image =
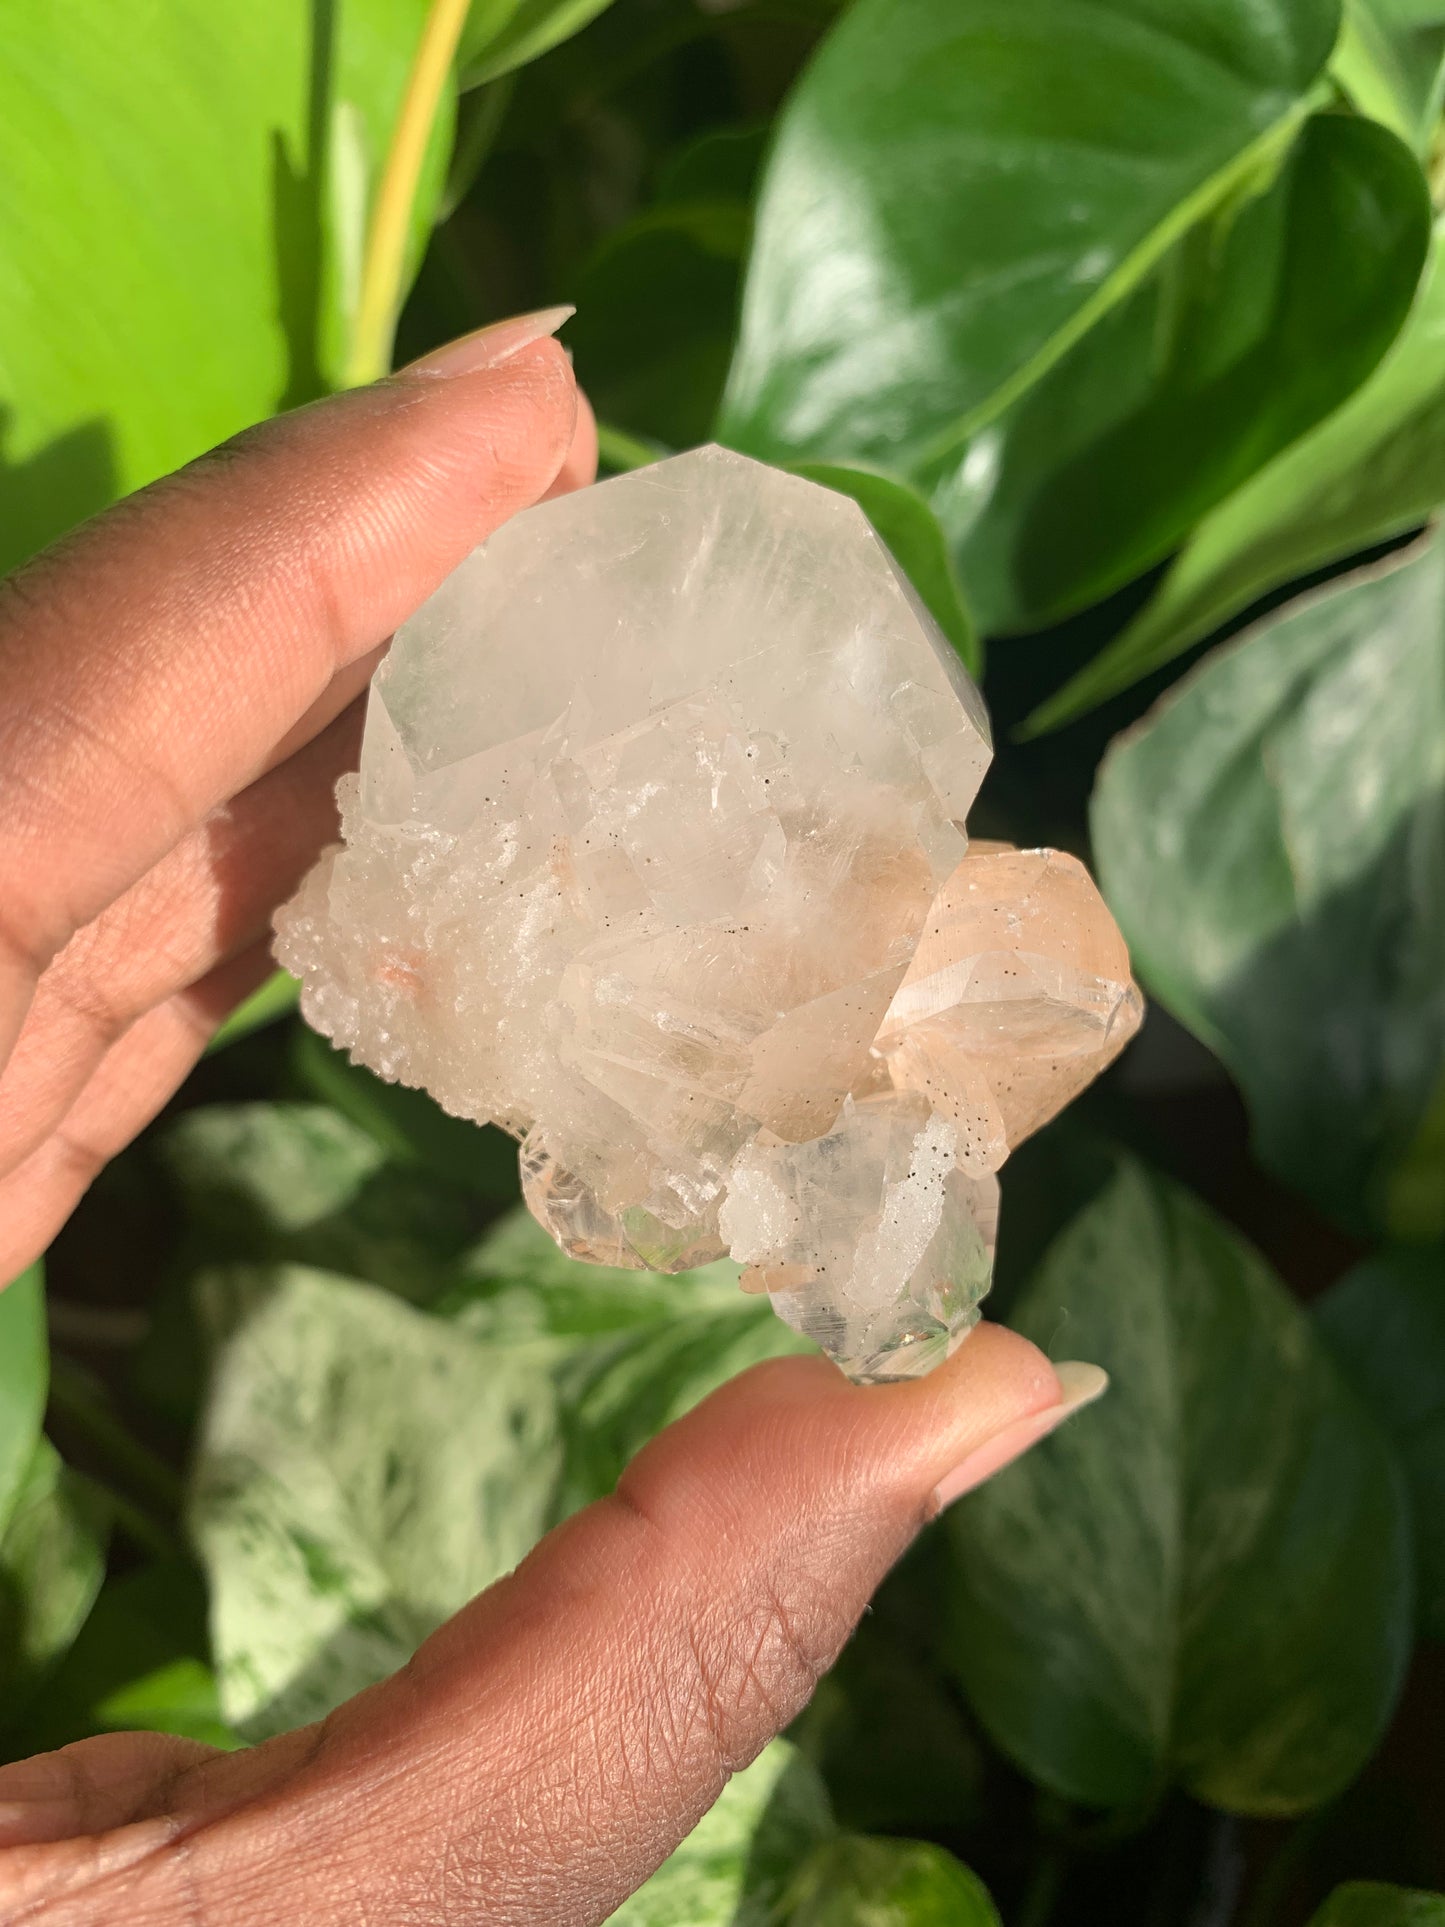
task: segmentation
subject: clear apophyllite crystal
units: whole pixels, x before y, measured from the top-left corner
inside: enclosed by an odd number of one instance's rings
[[[990,758],[979,693],[855,505],[837,493],[713,447],[531,509],[479,548],[400,632],[372,690],[360,775],[341,784],[343,835],[278,919],[278,955],[301,978],[307,1018],[383,1076],[427,1087],[454,1113],[501,1123],[521,1139],[526,1202],[565,1249],[590,1261],[680,1270],[734,1252],[784,1315],[859,1377],[911,1375],[941,1357],[974,1320],[991,1265],[996,1169],[1007,1147],[1092,1076],[1138,1021],[1123,945],[1083,870],[1052,852],[966,857],[962,822]]]

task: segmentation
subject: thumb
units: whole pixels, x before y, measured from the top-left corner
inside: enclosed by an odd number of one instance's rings
[[[400,1674],[352,1700],[320,1726],[241,1755],[187,1762],[167,1776],[164,1832],[140,1852],[99,1855],[109,1872],[87,1886],[75,1919],[259,1923],[293,1919],[299,1892],[314,1927],[371,1918],[501,1927],[577,1927],[600,1921],[668,1855],[739,1768],[800,1710],[883,1576],[938,1505],[1002,1466],[1104,1386],[1094,1367],[1054,1367],[1023,1338],[986,1324],[943,1367],[921,1382],[858,1389],[820,1359],[788,1358],[753,1368],[660,1435],[631,1465],[616,1491],[551,1533],[518,1569],[441,1628]]]

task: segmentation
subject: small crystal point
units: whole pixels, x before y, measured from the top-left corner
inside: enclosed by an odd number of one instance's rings
[[[706,448],[530,509],[489,539],[400,631],[372,689],[360,773],[339,786],[343,834],[278,918],[278,956],[301,978],[307,1018],[383,1076],[425,1086],[458,1115],[498,1121],[520,1139],[527,1205],[566,1251],[597,1264],[679,1270],[731,1252],[784,1316],[861,1379],[924,1371],[967,1332],[988,1283],[1002,1156],[1106,1062],[1139,1019],[1122,943],[1081,866],[1052,852],[966,854],[962,822],[990,759],[987,719],[977,690],[854,502],[719,448]]]

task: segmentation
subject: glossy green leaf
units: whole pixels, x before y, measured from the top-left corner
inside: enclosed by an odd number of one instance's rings
[[[609,1918],[609,1927],[737,1927],[780,1927],[788,1888],[806,1854],[834,1831],[825,1791],[813,1768],[785,1741],[775,1739],[750,1766],[731,1777],[716,1803],[658,1871]]]
[[[1339,0],[1030,0],[858,0],[835,25],[786,104],[766,170],[721,438],[756,455],[870,462],[912,474],[939,470],[1127,292],[1184,231],[1275,160],[1304,114],[1337,38]]]
[[[104,1542],[107,1518],[103,1496],[88,1482],[66,1468],[48,1439],[35,1442],[26,1476],[0,1540],[0,1726],[9,1726],[23,1710],[46,1674],[74,1640],[100,1588],[104,1570]]]
[[[953,647],[973,674],[982,673],[981,645],[942,532],[930,506],[912,486],[872,471],[822,463],[797,463],[794,471],[848,496],[857,501]]]
[[[991,1735],[1042,1785],[1070,1799],[1106,1806],[1142,1806],[1174,1779],[1201,1801],[1239,1813],[1284,1814],[1328,1800],[1358,1772],[1386,1727],[1410,1647],[1409,1527],[1398,1473],[1389,1450],[1303,1313],[1257,1255],[1183,1190],[1128,1161],[1052,1246],[1012,1315],[1016,1327],[1053,1351],[1102,1363],[1113,1381],[1105,1398],[955,1509],[946,1528],[954,1563],[943,1650]]]
[[[985,1886],[968,1868],[941,1847],[920,1841],[843,1836],[818,1850],[800,1875],[801,1900],[788,1917],[788,1927],[1003,1927]]]
[[[473,0],[458,49],[457,68],[461,86],[469,89],[493,80],[530,62],[576,33],[610,5],[612,0]]]
[[[393,1162],[412,1166],[486,1199],[515,1199],[519,1190],[516,1142],[494,1126],[479,1127],[471,1121],[450,1115],[424,1090],[387,1082],[351,1060],[308,1027],[297,1027],[288,1064],[289,1079],[302,1095],[332,1108],[371,1137]]]
[[[1373,1882],[1350,1882],[1336,1889],[1310,1922],[1310,1927],[1445,1927],[1445,1895]]]
[[[0,569],[9,566],[88,513],[191,458],[258,419],[321,391],[342,365],[371,185],[384,154],[428,0],[345,0],[311,8],[280,0],[180,0],[148,11],[143,30],[130,11],[95,0],[8,9],[0,93],[0,307],[7,318],[0,364]]]
[[[223,1718],[249,1739],[306,1722],[400,1665],[441,1621],[519,1561],[544,1529],[561,1460],[554,1396],[546,1371],[519,1351],[490,1348],[365,1284],[295,1266],[210,1273],[198,1282],[203,1313],[220,1337],[196,1457],[189,1519],[211,1586],[213,1638]]]
[[[1342,30],[1331,63],[1331,77],[1359,112],[1374,117],[1413,145],[1428,152],[1445,89],[1445,7],[1437,0],[1345,0]]]
[[[1329,113],[1310,118],[1275,179],[1191,229],[1128,298],[1108,314],[1014,406],[975,437],[962,464],[954,464],[936,500],[951,533],[959,533],[959,564],[987,634],[1042,627],[1136,577],[1168,553],[1209,509],[1353,393],[1394,340],[1417,286],[1430,232],[1430,204],[1418,162],[1399,139],[1371,121]]]
[[[4,1531],[28,1475],[44,1417],[48,1386],[48,1348],[42,1266],[37,1263],[0,1291],[0,1534]]]
[[[196,1567],[176,1557],[108,1580],[72,1647],[49,1680],[13,1748],[17,1754],[47,1750],[99,1732],[141,1730],[169,1733],[219,1747],[235,1747],[239,1742],[221,1720],[216,1682],[208,1658],[205,1593]]]
[[[184,1113],[160,1134],[155,1150],[190,1235],[190,1247],[201,1254],[224,1253],[228,1261],[295,1261],[365,1279],[418,1300],[430,1299],[441,1289],[478,1232],[481,1214],[474,1200],[439,1174],[425,1172],[411,1162],[390,1158],[374,1137],[339,1113],[319,1104],[261,1103],[201,1106]]]
[[[1329,1212],[1364,1230],[1386,1219],[1391,1175],[1412,1146],[1445,1066],[1445,544],[1434,541],[1402,566],[1353,578],[1289,606],[1203,666],[1111,751],[1100,772],[1093,809],[1094,848],[1102,888],[1129,942],[1140,981],[1227,1063],[1246,1098],[1259,1157]]]
[[[1394,1445],[1405,1474],[1413,1515],[1419,1620],[1423,1632],[1445,1640],[1445,1244],[1420,1250],[1389,1249],[1368,1258],[1335,1284],[1315,1307],[1321,1330],[1334,1349],[1342,1371],[1357,1388]]]
[[[1279,585],[1421,524],[1445,496],[1445,248],[1437,234],[1415,304],[1398,341],[1370,380],[1326,421],[1256,475],[1201,522],[1152,599],[1122,634],[1029,719],[1033,733],[1060,725],[1150,673]]]

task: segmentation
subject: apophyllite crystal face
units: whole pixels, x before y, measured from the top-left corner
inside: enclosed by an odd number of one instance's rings
[[[516,1134],[529,1208],[569,1253],[594,1262],[677,1271],[730,1254],[783,1314],[860,1379],[915,1375],[939,1360],[973,1323],[990,1278],[999,1167],[1010,1148],[1093,1077],[1137,1027],[1140,1007],[1121,938],[1081,865],[1055,852],[966,851],[963,823],[991,755],[979,692],[854,503],[837,493],[716,448],[705,448],[527,511],[475,552],[401,631],[373,685],[360,773],[341,785],[344,843],[325,856],[278,919],[278,956],[302,981],[306,1017],[380,1075],[428,1088],[449,1110]]]

